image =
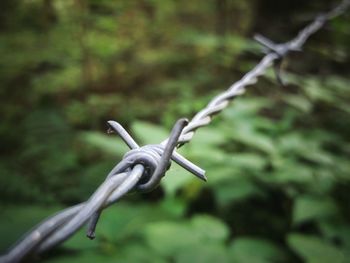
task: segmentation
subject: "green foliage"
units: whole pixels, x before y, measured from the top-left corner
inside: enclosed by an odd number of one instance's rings
[[[334,215],[337,214],[336,206],[333,200],[328,200],[324,198],[318,198],[314,196],[299,196],[295,201],[294,205],[293,214],[293,222],[296,224],[304,223],[310,220],[320,220],[325,219]]]
[[[284,41],[294,35],[296,29],[304,25],[304,18],[327,8],[322,1],[235,1],[231,0],[189,1],[152,0],[148,1],[48,0],[15,1],[5,0],[0,3],[0,112],[0,181],[1,211],[0,226],[1,252],[38,221],[60,208],[86,200],[128,149],[115,134],[105,134],[107,120],[114,119],[122,123],[139,144],[158,143],[166,138],[175,120],[180,117],[191,117],[219,93],[253,67],[262,55],[260,48],[247,37],[258,31]],[[230,107],[214,118],[210,126],[198,130],[190,143],[179,149],[180,153],[206,170],[209,181],[205,184],[174,163],[157,190],[150,194],[130,194],[122,201],[103,212],[94,242],[86,238],[83,230],[55,251],[41,258],[42,262],[266,262],[345,262],[350,254],[350,166],[349,69],[350,39],[347,33],[349,18],[343,17],[330,22],[329,27],[310,39],[303,55],[291,56],[283,65],[289,73],[282,74],[289,84],[279,88],[272,70],[253,87],[247,87],[247,94],[236,99]]]
[[[239,238],[234,240],[229,249],[232,256],[233,262],[243,263],[248,262],[254,263],[275,262],[287,262],[287,256],[285,252],[279,247],[275,244],[268,240],[261,239],[257,238]]]
[[[344,254],[337,248],[331,244],[317,237],[298,234],[290,234],[288,237],[288,242],[292,249],[294,250],[307,262],[313,263],[314,262],[345,262]]]

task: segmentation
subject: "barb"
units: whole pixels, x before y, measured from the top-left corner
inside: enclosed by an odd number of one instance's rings
[[[153,190],[159,183],[161,179],[165,174],[166,170],[170,167],[170,159],[176,146],[178,145],[178,139],[184,127],[188,124],[188,120],[186,119],[181,119],[179,120],[178,120],[173,129],[171,133],[170,138],[161,156],[160,163],[156,168],[151,178],[145,183],[137,186],[137,189],[144,192]]]
[[[41,253],[63,242],[79,230],[82,226],[88,222],[87,236],[92,239],[95,237],[95,229],[103,209],[118,201],[123,196],[133,190],[145,192],[153,190],[157,186],[167,170],[170,166],[170,159],[173,159],[186,169],[201,179],[206,180],[205,171],[189,161],[175,151],[175,149],[178,144],[178,139],[183,129],[188,123],[188,119],[180,119],[175,124],[167,144],[149,145],[139,147],[130,135],[119,123],[112,121],[107,122],[111,128],[118,133],[131,149],[131,150],[124,155],[123,160],[116,165],[108,175],[106,179],[90,198],[87,202],[76,205],[61,212],[45,220],[37,226],[12,247],[8,253],[0,258],[1,263],[19,262],[26,257]]]
[[[298,33],[298,35],[292,40],[282,44],[276,44],[264,37],[260,36],[256,36],[256,38],[269,52],[252,70],[244,75],[242,79],[233,84],[224,92],[216,96],[208,103],[206,107],[196,114],[184,129],[179,139],[179,143],[184,144],[190,141],[193,137],[195,131],[200,127],[206,126],[210,123],[213,116],[221,111],[228,106],[229,102],[233,100],[237,96],[245,92],[245,87],[255,84],[258,78],[264,74],[268,68],[274,65],[276,61],[278,61],[286,57],[291,51],[300,51],[307,39],[313,34],[323,27],[326,22],[344,13],[350,7],[350,0],[343,0],[339,5],[329,12],[318,16],[308,25]]]
[[[108,121],[109,125],[119,134],[131,149],[124,157],[122,162],[121,162],[114,167],[107,177],[107,180],[115,175],[115,173],[119,173],[128,169],[136,164],[142,164],[145,169],[144,178],[136,185],[135,190],[143,192],[148,192],[153,190],[159,183],[161,179],[165,174],[166,170],[170,167],[170,159],[175,156],[175,150],[174,150],[178,143],[178,139],[183,129],[188,123],[188,119],[179,119],[176,123],[171,133],[170,138],[164,149],[162,145],[147,145],[143,147],[139,147],[138,145],[123,127],[118,123],[114,121]],[[206,180],[205,174],[204,170],[187,160],[179,154],[176,155],[180,158],[176,159],[183,167],[191,172],[202,180]],[[92,216],[88,225],[87,236],[92,240],[95,236],[95,229],[100,217],[101,211],[96,211]],[[200,171],[199,174],[191,171]]]
[[[11,248],[7,254],[0,257],[0,263],[14,263],[19,262],[26,258],[43,252],[63,242],[76,232],[89,221],[87,234],[89,238],[94,238],[96,225],[103,209],[118,201],[123,196],[132,190],[141,191],[148,191],[156,187],[170,165],[170,159],[174,161],[187,170],[202,180],[206,180],[205,171],[176,152],[175,148],[189,142],[193,137],[195,130],[210,123],[213,116],[226,108],[231,100],[245,91],[245,87],[256,83],[259,76],[263,75],[270,66],[277,65],[277,78],[280,78],[278,65],[290,52],[300,50],[308,38],[317,31],[329,20],[344,13],[350,5],[350,0],[345,0],[328,13],[320,15],[300,32],[297,37],[288,42],[281,44],[276,44],[263,36],[258,36],[254,38],[267,49],[267,54],[257,65],[240,80],[230,86],[228,90],[213,98],[206,107],[196,114],[189,123],[184,119],[180,119],[174,127],[169,138],[157,145],[148,145],[140,147],[122,126],[114,121],[109,121],[110,131],[116,131],[121,137],[131,150],[125,154],[122,161],[115,166],[108,175],[106,179],[90,198],[88,201],[66,209],[45,220],[34,228]]]

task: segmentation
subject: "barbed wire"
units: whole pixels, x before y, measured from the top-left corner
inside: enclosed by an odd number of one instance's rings
[[[309,24],[292,40],[282,44],[276,44],[261,35],[254,36],[256,40],[266,48],[267,53],[258,64],[241,79],[233,84],[224,92],[213,98],[206,107],[196,114],[189,123],[186,119],[179,119],[174,126],[169,137],[159,144],[140,147],[123,127],[115,121],[108,121],[111,131],[117,132],[130,148],[121,161],[111,171],[105,180],[86,202],[68,208],[48,218],[36,226],[9,249],[8,253],[0,257],[0,263],[14,263],[22,261],[27,258],[36,256],[65,241],[80,229],[83,225],[88,224],[87,235],[91,239],[95,237],[95,229],[102,211],[109,206],[131,191],[151,191],[157,186],[169,167],[172,160],[202,180],[206,180],[205,171],[176,152],[176,148],[190,141],[198,128],[208,125],[214,115],[219,113],[228,106],[230,101],[245,91],[245,87],[256,83],[258,78],[264,74],[269,67],[275,66],[277,78],[280,83],[279,67],[281,60],[291,52],[300,50],[310,36],[322,28],[327,21],[344,13],[350,7],[350,0],[344,0],[330,12],[318,16]]]
[[[253,69],[244,75],[242,79],[231,85],[225,92],[221,93],[212,99],[207,105],[207,106],[196,114],[185,128],[180,136],[179,143],[183,144],[189,142],[192,138],[196,129],[208,125],[214,115],[219,113],[228,106],[230,101],[234,99],[235,97],[244,93],[245,87],[256,83],[258,78],[264,74],[268,68],[277,63],[278,63],[291,52],[296,51],[300,51],[307,39],[321,28],[322,28],[327,21],[336,17],[344,13],[349,8],[350,4],[350,0],[344,0],[330,12],[317,16],[314,20],[298,33],[298,35],[292,40],[282,44],[276,44],[264,37],[260,35],[255,36],[255,39],[267,49],[268,53]],[[277,79],[279,75],[277,71]]]

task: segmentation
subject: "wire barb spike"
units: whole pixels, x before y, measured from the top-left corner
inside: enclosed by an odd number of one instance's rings
[[[0,263],[16,263],[22,261],[28,256],[41,253],[63,242],[76,232],[90,219],[87,236],[94,238],[96,225],[102,210],[114,203],[129,192],[143,185],[146,189],[155,187],[164,174],[171,159],[202,180],[206,181],[205,171],[189,161],[176,152],[175,148],[189,142],[193,137],[195,130],[210,123],[213,115],[222,111],[234,98],[242,93],[248,85],[254,84],[260,76],[264,74],[269,67],[286,56],[291,51],[299,51],[309,37],[320,29],[329,20],[344,13],[350,7],[350,0],[344,0],[330,12],[318,16],[308,25],[300,31],[296,37],[290,41],[283,44],[276,44],[262,36],[256,36],[256,40],[264,46],[269,51],[259,63],[240,80],[230,86],[228,90],[213,98],[204,109],[197,113],[193,119],[185,127],[182,119],[178,127],[176,124],[170,138],[157,145],[148,145],[140,147],[120,124],[109,120],[110,131],[114,130],[119,134],[131,150],[124,156],[123,160],[114,167],[105,180],[88,201],[66,209],[46,219],[26,235],[9,250],[7,254],[0,256]],[[157,171],[154,180],[151,176]],[[277,77],[280,77],[278,72]]]

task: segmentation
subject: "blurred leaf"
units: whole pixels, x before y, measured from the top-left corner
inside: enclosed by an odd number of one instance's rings
[[[189,247],[195,246],[199,242],[198,237],[195,233],[192,232],[188,225],[179,223],[171,222],[155,222],[145,226],[144,230],[146,242],[149,245],[151,249],[164,256],[170,256],[176,253]]]
[[[294,161],[290,159],[286,159],[288,160],[283,160],[280,164],[279,162],[277,167],[276,166],[276,171],[273,175],[273,179],[275,183],[297,183],[302,184],[306,186],[314,184],[316,181],[316,179],[311,168],[300,163]]]
[[[97,132],[83,132],[85,133],[81,133],[81,140],[88,145],[93,147],[97,149],[101,152],[102,152],[115,156],[123,156],[129,149],[126,145],[121,139],[116,137],[115,134],[111,135],[107,135]]]
[[[230,254],[232,262],[243,263],[263,263],[282,262],[286,262],[287,256],[285,252],[278,246],[272,242],[268,240],[256,238],[236,238],[232,243],[229,249]]]
[[[217,201],[220,206],[224,206],[255,196],[263,196],[264,192],[256,185],[252,181],[248,179],[240,178],[240,179],[223,182],[214,186]]]
[[[178,198],[170,196],[170,197],[163,199],[160,205],[161,210],[166,212],[168,214],[175,218],[179,218],[183,216],[184,216],[187,206],[186,208],[187,203],[183,200],[181,200]]]
[[[299,234],[289,234],[287,238],[288,245],[304,260],[308,263],[327,263],[329,262],[340,263],[344,262],[344,255],[341,250],[327,242],[315,236],[311,236]]]
[[[246,144],[246,145],[256,149],[260,150],[265,153],[270,154],[274,153],[275,149],[275,147],[273,141],[268,137],[260,133],[250,130],[251,128],[247,129],[243,129],[243,127],[242,127],[235,130],[233,131],[231,137],[235,142]]]
[[[197,216],[192,219],[190,223],[182,222],[174,222],[166,221],[147,224],[144,230],[144,234],[147,244],[158,253],[165,256],[171,256],[183,253],[183,258],[187,258],[186,254],[189,248],[201,246],[199,247],[211,246],[217,244],[221,244],[228,236],[228,228],[221,222],[217,219],[207,216]]]
[[[350,249],[350,226],[346,224],[342,223],[335,223],[329,220],[327,221],[322,221],[318,222],[318,225],[321,231],[323,236],[324,236],[329,240],[335,240],[340,241],[341,247],[346,249],[346,250],[349,255]]]
[[[188,247],[184,250],[179,251],[179,252],[174,255],[175,258],[177,263],[188,263],[199,262],[208,263],[215,262],[226,263],[230,262],[227,251],[224,246],[216,244],[212,245],[213,244],[206,244],[204,245],[198,245],[190,247]]]
[[[238,120],[251,115],[256,115],[259,111],[260,110],[267,106],[271,103],[268,99],[260,97],[259,98],[255,97],[251,98],[240,98],[240,100],[236,100],[234,103],[234,107],[231,107],[225,110],[223,113],[224,118],[231,121],[238,121]]]
[[[227,239],[229,235],[229,230],[227,226],[217,218],[211,216],[203,215],[198,215],[200,216],[196,216],[191,219],[191,225],[193,226],[193,230],[199,235],[200,239],[204,242],[209,241],[214,241],[212,242],[218,241],[218,242],[227,240]]]
[[[221,144],[225,143],[227,140],[226,136],[225,136],[221,130],[216,129],[212,128],[204,127],[203,129],[196,131],[195,135],[194,136],[192,141],[191,139],[191,144],[194,145],[199,145],[201,149],[202,147],[207,148],[215,146],[219,146]]]
[[[323,198],[319,198],[312,196],[299,196],[295,201],[293,211],[293,220],[294,224],[298,224],[303,223],[306,221],[323,219],[336,214],[336,207],[335,203],[331,200]]]
[[[151,205],[143,204],[133,205],[120,202],[116,206],[103,212],[103,214],[101,217],[101,226],[97,230],[97,239],[101,238],[102,240],[106,240],[111,243],[114,242],[120,242],[136,236],[143,231],[143,225],[156,220],[163,220],[171,218],[174,218],[174,214],[167,211],[161,207],[155,207]]]
[[[299,95],[300,96],[294,95],[288,95],[290,96],[286,96],[285,101],[286,99],[286,102],[298,109],[302,111],[303,112],[308,113],[311,111],[312,107],[312,105],[310,101],[303,97]]]
[[[267,163],[267,160],[262,156],[257,154],[249,153],[241,153],[239,154],[235,154],[231,155],[230,159],[232,160],[226,164],[234,167],[238,167],[243,170],[247,170],[260,171],[264,168]]]
[[[132,130],[135,134],[136,137],[140,139],[143,144],[157,144],[166,139],[169,135],[169,131],[158,125],[155,125],[150,123],[138,121],[139,122],[134,122],[132,125]]]
[[[172,166],[169,171],[167,171],[166,177],[162,179],[161,184],[163,187],[165,191],[168,196],[173,196],[177,193],[175,192],[180,189],[194,179],[192,174],[183,168],[178,165],[174,163],[173,162]]]
[[[65,255],[45,260],[45,262],[52,263],[57,263],[62,262],[69,263],[84,262],[89,263],[100,262],[104,262],[108,263],[117,262],[117,257],[112,257],[109,255],[107,255],[96,253],[96,251],[92,251],[92,252],[81,253],[70,255]]]
[[[114,255],[110,255],[110,256],[114,256],[115,260],[114,262],[129,263],[141,262],[148,263],[164,263],[168,262],[166,259],[159,255],[155,253],[155,251],[150,250],[147,246],[142,243],[136,241],[136,242],[128,241],[122,248],[120,252],[122,253],[118,253]]]

